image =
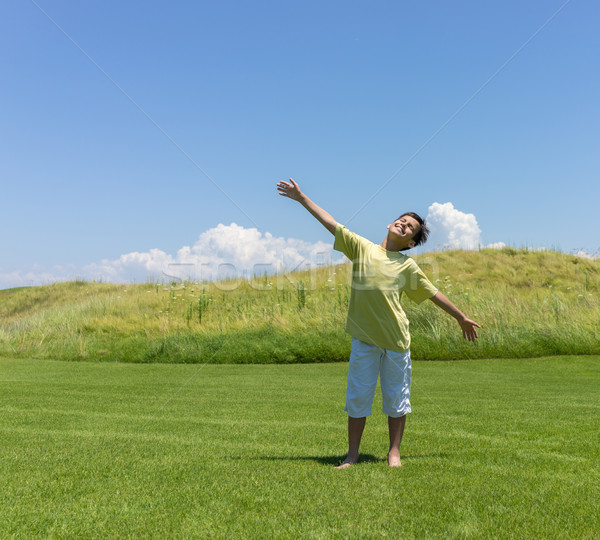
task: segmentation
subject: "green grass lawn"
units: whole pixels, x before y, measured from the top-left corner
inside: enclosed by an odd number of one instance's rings
[[[598,505],[600,498],[600,394],[600,356],[413,363],[413,414],[409,416],[402,448],[403,468],[390,470],[385,462],[387,425],[378,396],[364,434],[361,463],[344,471],[333,470],[346,450],[346,418],[343,412],[346,364],[268,365],[148,365],[0,359],[0,537],[190,537],[425,538],[436,537],[593,538],[600,532]]]

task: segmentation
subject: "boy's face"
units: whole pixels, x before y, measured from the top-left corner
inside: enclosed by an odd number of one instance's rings
[[[402,216],[387,227],[390,234],[393,235],[395,239],[407,247],[414,247],[415,244],[412,240],[413,236],[418,232],[420,225],[416,219],[410,216]]]

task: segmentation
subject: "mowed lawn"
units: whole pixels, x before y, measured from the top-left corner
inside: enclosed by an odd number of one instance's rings
[[[378,395],[364,434],[361,463],[342,472],[333,468],[346,454],[346,417],[344,411],[346,364],[262,365],[147,365],[0,359],[0,537],[66,537],[399,538],[462,537],[591,538],[600,535],[600,356],[446,362],[413,362],[413,413],[409,416],[402,448],[403,468],[387,468],[387,424]]]

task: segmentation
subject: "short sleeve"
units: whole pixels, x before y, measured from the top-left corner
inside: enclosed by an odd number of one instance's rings
[[[334,250],[342,252],[345,255],[352,261],[356,259],[358,255],[359,237],[350,231],[344,226],[338,223],[337,222],[335,233]]]
[[[413,301],[418,304],[432,297],[439,291],[429,280],[416,263],[413,262],[411,275],[404,289],[409,298]]]

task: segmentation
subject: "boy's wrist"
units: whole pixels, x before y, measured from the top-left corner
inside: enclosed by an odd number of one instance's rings
[[[459,311],[458,313],[454,314],[455,319],[460,323],[461,323],[467,320],[467,318],[463,313]]]

